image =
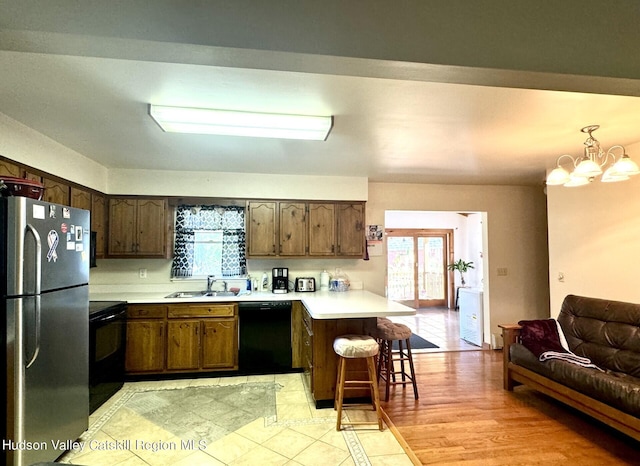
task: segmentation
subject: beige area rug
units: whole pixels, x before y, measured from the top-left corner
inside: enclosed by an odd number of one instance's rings
[[[264,427],[265,433],[271,429],[307,426],[312,430],[314,424],[322,430],[331,431],[335,423],[334,410],[324,410],[326,416],[301,419],[277,419],[276,394],[283,386],[272,382],[252,382],[233,385],[218,385],[178,388],[153,388],[132,385],[127,386],[116,395],[107,408],[81,437],[80,442],[85,445],[85,451],[71,451],[61,458],[62,462],[87,465],[116,464],[107,462],[110,455],[98,456],[96,451],[86,454],[90,450],[100,448],[104,441],[106,432],[119,443],[112,446],[123,459],[122,464],[151,464],[188,464],[179,462],[189,451],[172,462],[170,455],[181,450],[203,450],[211,461],[198,464],[236,464],[223,458],[226,453],[215,451],[215,446],[235,436],[250,424]],[[353,465],[392,464],[411,464],[412,460],[402,450],[402,441],[396,442],[400,450],[394,448],[388,453],[396,458],[393,463],[387,463],[382,457],[371,460],[356,430],[344,430],[333,435],[342,435]],[[145,433],[158,428],[155,438],[168,439],[164,442],[136,444],[140,439],[153,438]],[[135,423],[139,424],[130,426],[136,434],[125,433],[121,425]],[[166,463],[155,461],[158,454],[167,455]],[[370,433],[360,432],[367,444]],[[398,433],[385,428],[387,437]],[[174,448],[175,452],[161,450]],[[122,434],[117,436],[118,428]],[[115,461],[117,455],[110,457]],[[149,451],[158,448],[156,452]]]

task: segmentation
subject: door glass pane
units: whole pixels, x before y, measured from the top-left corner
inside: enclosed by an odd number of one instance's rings
[[[418,271],[419,299],[430,300],[445,298],[443,257],[444,257],[444,237],[418,237]]]
[[[414,300],[414,242],[412,237],[397,237],[389,236],[387,243],[388,265],[388,298],[392,300]]]

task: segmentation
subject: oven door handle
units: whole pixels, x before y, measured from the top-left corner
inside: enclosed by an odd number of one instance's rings
[[[123,311],[119,312],[95,319],[96,320],[92,319],[90,321],[91,324],[99,324],[108,322],[115,319],[120,318],[126,315],[126,311]]]

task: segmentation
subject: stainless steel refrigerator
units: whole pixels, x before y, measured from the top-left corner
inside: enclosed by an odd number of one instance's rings
[[[3,439],[3,452],[6,464],[25,465],[53,460],[63,453],[58,442],[74,441],[88,428],[89,393],[88,384],[88,301],[90,222],[89,212],[21,197],[6,197],[0,201],[0,263],[3,310],[2,337],[6,346],[6,357],[3,365],[7,395]]]

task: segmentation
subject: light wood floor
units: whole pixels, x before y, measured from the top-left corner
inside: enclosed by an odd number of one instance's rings
[[[383,407],[412,450],[423,464],[506,465],[526,464],[551,465],[563,464],[580,465],[611,465],[640,464],[640,444],[547,397],[525,387],[517,387],[513,393],[502,389],[502,351],[485,350],[481,351],[461,351],[415,354],[416,377],[419,385],[420,400],[415,401],[410,387],[403,393],[401,386],[393,386],[389,402],[382,402]]]

